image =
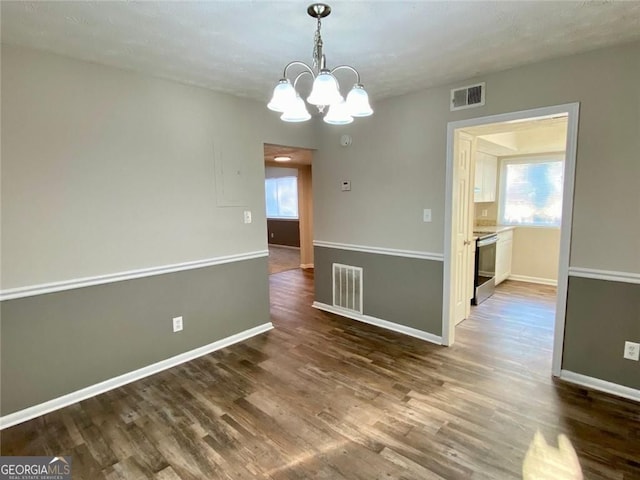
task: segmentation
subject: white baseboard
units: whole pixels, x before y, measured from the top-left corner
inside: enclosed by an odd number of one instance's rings
[[[312,305],[314,308],[345,317],[385,329],[394,331],[439,345],[442,345],[442,337],[410,327],[374,317],[353,312],[336,307],[320,302],[314,301]]]
[[[554,286],[557,286],[557,280],[538,277],[534,277],[522,275],[516,275],[512,274],[506,279],[509,280],[523,282]]]
[[[284,249],[300,250],[300,247],[285,245],[275,244],[269,243],[268,245],[269,247],[286,248]]]
[[[561,370],[559,378],[564,381],[593,389],[640,402],[640,390],[635,389],[606,381],[565,370]]]
[[[7,428],[98,395],[197,358],[207,354],[245,340],[265,332],[273,328],[273,324],[269,322],[209,344],[127,373],[31,407],[0,417],[0,430]]]
[[[314,264],[312,263],[308,264],[301,264],[300,267],[302,269],[312,269],[314,268]]]

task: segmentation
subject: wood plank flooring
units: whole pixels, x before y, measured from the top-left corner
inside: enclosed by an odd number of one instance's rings
[[[314,274],[297,269],[270,276],[273,331],[148,378],[1,432],[3,455],[73,455],[73,479],[186,479],[334,479],[521,479],[523,460],[537,430],[555,447],[558,434],[565,434],[576,450],[585,478],[595,480],[640,480],[640,404],[552,381],[550,374],[554,289],[508,282],[500,286],[495,295],[474,310],[472,318],[457,326],[457,345],[446,348],[312,309]],[[536,479],[576,478],[552,472]]]
[[[300,268],[300,249],[290,248],[274,245],[268,245],[269,253],[269,273],[272,274],[294,269]]]

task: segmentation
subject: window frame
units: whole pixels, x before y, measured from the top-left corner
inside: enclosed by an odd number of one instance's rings
[[[554,162],[560,162],[562,166],[562,189],[560,197],[564,202],[564,192],[565,184],[564,179],[566,167],[566,157],[565,152],[552,152],[545,154],[537,154],[499,157],[499,173],[500,177],[499,182],[497,223],[501,225],[528,228],[555,229],[560,229],[562,225],[562,215],[563,211],[561,209],[561,216],[557,225],[539,224],[528,224],[508,222],[503,218],[506,198],[506,166],[510,164],[536,164]]]
[[[299,221],[300,217],[299,202],[299,185],[298,176],[294,175],[285,175],[279,176],[269,177],[265,178],[265,212],[267,220],[294,221]],[[268,181],[275,181],[277,187],[277,183],[283,179],[291,179],[291,178],[295,179],[296,193],[296,210],[297,214],[295,217],[291,216],[269,216],[267,209],[267,202],[266,197],[267,189],[267,185],[266,185]]]

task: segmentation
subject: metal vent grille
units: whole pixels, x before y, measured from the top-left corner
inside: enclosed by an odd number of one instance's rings
[[[481,106],[485,104],[485,90],[486,86],[484,82],[479,84],[473,85],[453,90],[451,90],[451,111]]]
[[[363,268],[334,263],[333,266],[333,306],[348,310],[362,314],[363,308],[362,296],[363,274]]]

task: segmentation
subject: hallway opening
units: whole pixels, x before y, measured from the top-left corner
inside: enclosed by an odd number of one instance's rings
[[[267,226],[267,241],[269,249],[269,275],[293,269],[313,269],[313,210],[312,167],[313,151],[309,149],[269,144],[264,144],[265,181],[265,195]]]

